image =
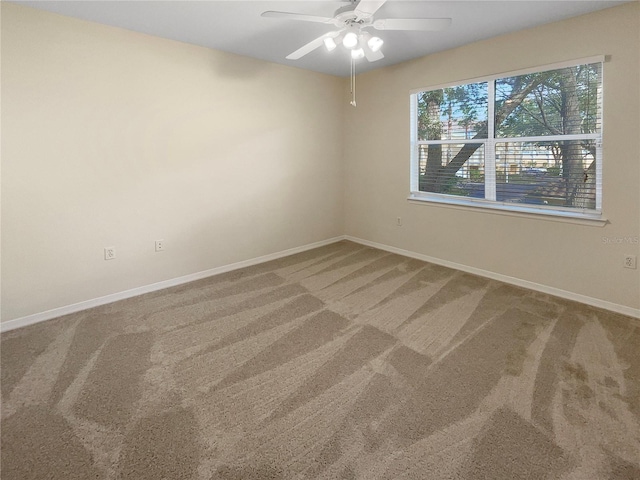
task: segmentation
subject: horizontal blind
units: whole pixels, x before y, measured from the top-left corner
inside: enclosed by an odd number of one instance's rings
[[[420,192],[483,199],[507,204],[520,203],[547,208],[598,210],[601,204],[600,149],[602,130],[602,62],[595,62],[494,79],[489,90],[487,82],[477,82],[415,93],[415,146],[412,172],[419,177],[413,184]],[[493,110],[491,118],[487,118],[489,110]],[[494,138],[488,138],[488,133],[494,133]],[[490,152],[490,158],[484,158]]]

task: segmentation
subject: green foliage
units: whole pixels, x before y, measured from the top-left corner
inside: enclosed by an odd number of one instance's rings
[[[418,137],[422,139],[440,139],[442,132],[442,126],[437,113],[443,101],[444,95],[443,90],[434,90],[432,91],[424,92],[419,95],[418,102]]]
[[[457,138],[466,139],[479,130],[482,125],[486,125],[487,111],[487,86],[486,82],[458,86],[424,92],[418,95],[418,135],[421,140],[437,140],[445,138]]]
[[[569,133],[570,126],[579,124],[582,133],[595,133],[598,129],[598,86],[600,63],[504,78],[496,81],[496,110],[500,109],[505,103],[510,101],[512,91],[522,84],[535,81],[536,86],[514,110],[496,128],[496,136],[503,137],[558,135]],[[570,96],[576,96],[578,100],[578,118],[569,118],[567,107]],[[562,77],[568,74],[575,80],[575,86],[568,87]]]
[[[448,194],[452,195],[461,196],[469,196],[470,193],[459,185],[458,179],[455,177],[447,180],[444,185],[442,185],[440,193]]]
[[[479,170],[475,170],[473,169],[469,171],[470,179],[470,181],[476,183],[484,183],[484,180],[485,176]]]
[[[495,138],[543,137],[597,133],[601,130],[599,118],[601,63],[584,65],[496,79],[495,118]],[[487,139],[488,87],[486,81],[424,92],[418,94],[418,139],[423,140]],[[524,166],[524,144],[533,147],[528,160],[530,168],[537,167],[531,156],[545,158],[546,154],[537,155],[548,149],[553,166],[544,175],[551,177],[564,176],[566,183],[566,206],[573,206],[578,193],[587,155],[595,156],[594,141],[564,140],[521,142],[515,140],[509,144],[519,145],[514,157]],[[436,145],[429,145],[430,151],[426,159],[425,178],[419,181],[426,191],[464,195],[465,189],[461,188],[456,174],[479,147],[472,143],[470,148],[459,149],[453,156],[436,155]],[[538,180],[518,175],[509,175],[509,183],[530,183]],[[484,182],[484,176],[478,171],[470,170],[470,182]]]

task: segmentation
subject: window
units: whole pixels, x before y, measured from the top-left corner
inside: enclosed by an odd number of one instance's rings
[[[411,94],[412,154],[411,199],[538,213],[590,218],[599,218],[601,207],[602,70],[603,58],[599,57],[570,63],[491,77],[470,82],[417,91]]]

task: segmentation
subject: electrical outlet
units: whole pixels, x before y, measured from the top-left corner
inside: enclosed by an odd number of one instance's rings
[[[632,269],[636,269],[637,267],[637,257],[634,255],[625,255],[624,260],[624,267],[627,268]]]
[[[157,252],[164,251],[165,249],[165,245],[164,240],[156,240],[155,243],[155,251]]]
[[[107,260],[111,260],[116,258],[116,252],[115,247],[105,247],[104,250],[104,259]]]

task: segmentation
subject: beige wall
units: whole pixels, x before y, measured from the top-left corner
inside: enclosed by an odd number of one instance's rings
[[[345,234],[440,259],[636,309],[640,307],[640,271],[621,268],[623,254],[640,254],[638,245],[604,243],[602,239],[640,236],[640,139],[639,7],[636,3],[478,43],[358,76],[358,109],[348,106],[347,81],[2,3],[2,321],[6,321]],[[604,212],[610,222],[605,228],[455,209],[407,202],[409,190],[409,90],[417,88],[598,54],[611,56],[605,67]],[[103,247],[116,246],[117,259],[103,261]],[[154,239],[165,239],[167,251],[153,252]],[[403,217],[403,227],[395,226],[397,216]]]
[[[334,120],[342,115],[341,91],[344,80],[60,16],[2,2],[2,317],[5,321],[331,238],[343,233],[341,125]],[[104,261],[103,247],[116,246],[117,259]],[[155,239],[165,239],[166,252],[154,253]]]
[[[640,270],[623,269],[622,264],[625,253],[640,255],[639,245],[604,243],[603,236],[612,239],[640,236],[640,73],[640,5],[636,2],[588,15],[476,43],[363,75],[357,81],[358,108],[347,111],[345,151],[346,172],[345,232],[352,236],[475,268],[637,309],[640,305]],[[409,90],[601,54],[609,56],[604,68],[604,180],[603,210],[610,223],[604,227],[579,225],[406,202],[409,191]],[[403,217],[403,226],[396,227],[396,217]]]

